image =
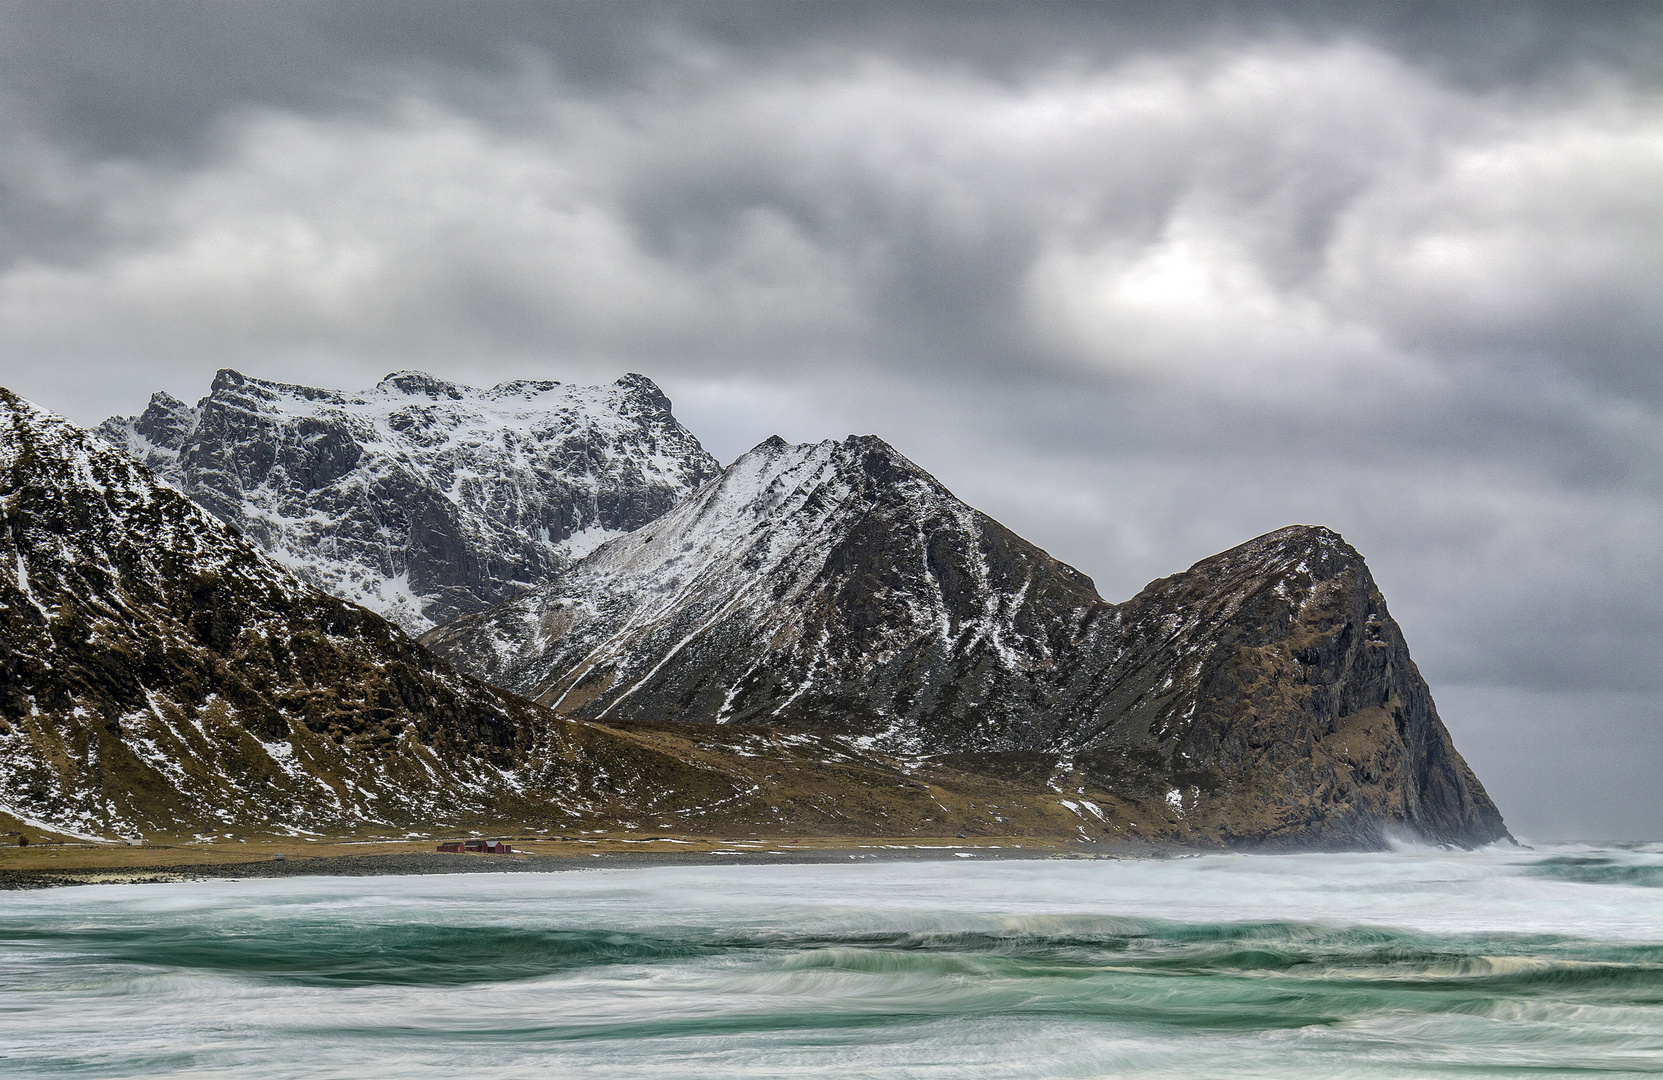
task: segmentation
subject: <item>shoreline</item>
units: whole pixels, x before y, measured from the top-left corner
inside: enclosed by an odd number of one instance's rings
[[[235,852],[249,857],[227,859],[232,852],[200,848],[36,850],[28,865],[19,867],[15,849],[0,854],[0,892],[102,884],[150,884],[258,878],[424,875],[483,873],[554,873],[598,869],[626,869],[675,866],[838,864],[865,861],[911,861],[1163,858],[1176,854],[1158,845],[1062,842],[1028,837],[1004,839],[868,838],[719,842],[707,840],[613,838],[606,841],[533,841],[509,855],[439,853],[431,840],[417,844],[349,841],[326,845],[329,850],[288,850],[273,853]],[[698,850],[624,848],[624,844],[671,844]],[[341,848],[381,848],[356,852]]]

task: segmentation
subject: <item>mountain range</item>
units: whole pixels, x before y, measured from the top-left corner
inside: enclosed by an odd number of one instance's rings
[[[861,834],[989,824],[987,805],[1011,805],[1024,795],[997,780],[933,769],[924,775],[948,786],[920,784],[918,771],[827,738],[779,735],[748,729],[637,725],[632,730],[572,720],[451,669],[385,618],[309,586],[135,461],[74,426],[0,391],[0,828],[95,838],[235,838],[253,835],[423,835],[457,829],[653,828],[697,832],[808,831]],[[1024,809],[1025,828],[1051,833],[1071,827],[1075,816],[1054,800]]]
[[[1201,837],[1334,846],[1378,842],[1383,821],[1445,843],[1505,836],[1500,816],[1454,747],[1363,558],[1333,532],[1316,526],[1281,529],[1153,584],[1122,605],[1102,601],[1088,578],[966,505],[880,439],[856,437],[800,447],[769,439],[667,515],[634,534],[611,541],[528,594],[429,632],[423,642],[464,670],[574,717],[763,725],[850,736],[861,746],[997,772],[1003,762],[1046,763],[1052,785],[1165,804]]]
[[[195,408],[158,393],[141,416],[107,421],[94,436],[5,395],[4,501],[14,585],[1,584],[0,812],[91,835],[225,829],[426,829],[497,822],[648,821],[658,827],[941,834],[943,828],[1250,847],[1378,847],[1393,832],[1464,846],[1508,837],[1499,813],[1454,747],[1363,558],[1331,530],[1300,525],[1270,533],[1110,604],[1086,577],[957,499],[930,475],[875,436],[796,446],[772,438],[721,470],[640,375],[598,389],[521,381],[479,391],[404,371],[359,395],[272,383],[223,370]]]

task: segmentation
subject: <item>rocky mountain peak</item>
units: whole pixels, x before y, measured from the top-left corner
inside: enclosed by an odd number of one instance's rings
[[[224,368],[195,408],[159,394],[140,417],[113,418],[98,428],[101,439],[132,454],[222,520],[232,524],[304,579],[417,630],[520,592],[607,539],[630,531],[660,515],[719,471],[717,463],[673,416],[668,399],[644,376],[628,376],[601,388],[522,379],[480,391],[414,371],[394,372],[362,395],[262,380]]]
[[[1201,561],[1182,573],[1153,582],[1129,603],[1135,605],[1143,594],[1168,595],[1191,586],[1205,588],[1210,594],[1235,595],[1231,590],[1271,591],[1284,600],[1297,592],[1302,595],[1317,583],[1329,581],[1350,570],[1364,566],[1364,558],[1336,532],[1323,526],[1293,525],[1273,531]]]
[[[162,390],[153,394],[144,412],[139,417],[107,421],[98,430],[98,436],[108,443],[125,450],[154,469],[171,463],[186,446],[198,423],[200,412]]]
[[[210,393],[230,389],[244,385],[248,380],[245,376],[233,369],[227,368],[218,369],[210,385]]]
[[[218,370],[210,386],[210,398],[220,402],[240,402],[258,410],[261,402],[274,403],[286,398],[342,402],[350,400],[349,395],[337,391],[284,383],[247,376],[233,369],[226,368]]]
[[[614,385],[623,391],[630,393],[639,401],[650,408],[668,414],[671,409],[671,402],[653,380],[644,375],[636,373],[629,373],[616,380]]]
[[[896,748],[946,745],[958,735],[923,727],[923,719],[943,696],[986,704],[998,689],[975,672],[1046,669],[1086,616],[1103,607],[1086,578],[967,506],[880,438],[857,436],[801,446],[766,439],[689,500],[635,535],[615,540],[520,600],[443,628],[427,640],[497,683],[579,715],[678,715],[718,722],[765,722],[834,727],[864,736],[884,732]]]
[[[391,626],[367,611],[311,591],[126,455],[104,448],[76,427],[0,389],[0,780],[0,812],[73,832],[134,834],[256,821],[289,829],[430,813],[464,812],[479,802],[458,789],[483,779],[530,735],[527,707],[445,669]],[[443,765],[456,779],[442,782],[415,760],[390,766],[401,751]]]
[[[419,371],[408,370],[389,374],[375,387],[377,391],[413,396],[423,396],[436,400],[444,399],[458,401],[463,398],[463,390],[456,385]]]
[[[1266,534],[1196,565],[1211,572],[1243,571],[1256,568],[1261,572],[1291,571],[1327,577],[1363,560],[1362,556],[1335,531],[1319,525],[1290,525]]]
[[[1394,827],[1440,843],[1473,844],[1508,838],[1501,816],[1455,748],[1363,557],[1336,532],[1317,526],[1288,526],[1152,583],[1115,612],[1115,649],[1075,704],[1090,717],[1068,739],[1086,768],[1118,772],[1121,790],[1170,791],[1201,805],[1230,805],[1232,813],[1212,826],[1225,838],[1251,834],[1284,845],[1369,846]]]

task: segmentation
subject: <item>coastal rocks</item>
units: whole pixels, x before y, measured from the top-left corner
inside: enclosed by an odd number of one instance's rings
[[[1510,838],[1499,812],[1454,746],[1363,557],[1329,529],[1297,525],[1270,533],[1150,585],[1114,611],[1114,649],[1095,652],[1107,663],[1082,665],[1065,706],[1084,718],[1061,743],[1076,767],[1111,791],[1165,800],[1166,815],[1197,836],[1270,847],[1374,847],[1392,835],[1469,846]]]
[[[629,375],[606,387],[580,387],[523,379],[480,391],[415,372],[394,373],[368,392],[357,394],[263,381],[223,369],[195,408],[159,392],[140,416],[109,419],[97,429],[100,439],[126,451],[306,581],[418,631],[517,594],[606,539],[633,530],[664,513],[718,471],[718,464],[672,415],[669,400],[644,376]]]

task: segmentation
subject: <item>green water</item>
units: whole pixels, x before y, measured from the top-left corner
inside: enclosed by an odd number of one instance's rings
[[[1210,1077],[1663,1075],[1663,847],[1348,856],[1216,857],[1144,862],[950,862],[666,869],[472,877],[325,879],[88,888],[0,896],[0,1068],[4,1076]]]

